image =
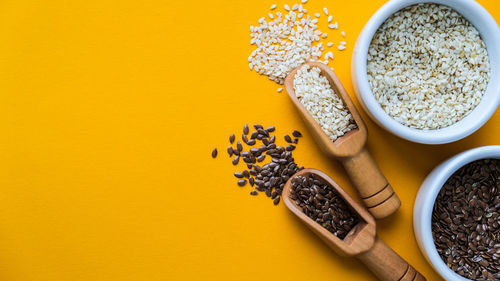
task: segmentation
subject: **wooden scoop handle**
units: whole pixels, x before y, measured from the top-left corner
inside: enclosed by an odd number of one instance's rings
[[[376,236],[374,245],[371,249],[357,256],[356,257],[364,263],[379,279],[389,281],[424,281],[427,279],[417,271],[386,244]]]
[[[342,163],[346,170],[351,180],[357,189],[362,200],[370,213],[377,219],[381,219],[386,217],[393,213],[400,207],[401,203],[398,197],[394,192],[392,188],[365,147],[359,153],[351,157],[348,157],[341,159]]]

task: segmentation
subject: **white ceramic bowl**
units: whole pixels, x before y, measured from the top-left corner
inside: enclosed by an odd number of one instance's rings
[[[371,118],[382,127],[400,137],[415,142],[429,144],[439,144],[453,142],[466,137],[480,128],[491,116],[497,108],[500,102],[500,29],[490,14],[479,4],[472,0],[391,0],[381,7],[369,20],[357,39],[352,59],[352,78],[355,91],[362,106]],[[477,28],[487,48],[490,62],[491,74],[490,81],[482,99],[476,108],[460,121],[448,127],[435,130],[421,130],[408,127],[396,121],[385,112],[375,99],[368,82],[366,66],[368,50],[373,36],[381,24],[394,13],[408,6],[426,2],[431,2],[449,6],[461,14]]]
[[[493,158],[500,159],[500,146],[486,146],[473,149],[463,152],[445,161],[435,168],[427,177],[422,184],[416,198],[413,217],[414,230],[418,244],[422,252],[428,261],[434,268],[444,279],[449,281],[454,280],[470,280],[459,275],[450,269],[446,265],[437,252],[432,235],[431,222],[433,207],[438,194],[444,184],[452,174],[465,165],[476,160],[487,158]]]

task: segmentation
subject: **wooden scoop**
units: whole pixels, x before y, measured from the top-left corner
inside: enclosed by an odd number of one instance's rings
[[[288,208],[315,233],[335,251],[339,254],[345,256],[353,256],[357,258],[362,262],[381,280],[394,281],[417,281],[426,280],[423,276],[381,240],[376,235],[376,226],[374,218],[358,203],[351,198],[347,193],[330,178],[325,174],[320,171],[313,169],[304,169],[291,177],[286,183],[282,194],[282,198]],[[342,240],[303,213],[300,207],[296,205],[295,201],[290,199],[290,192],[292,179],[298,176],[307,176],[312,174],[327,183],[342,196],[345,201],[360,218],[360,222],[348,233],[346,237]]]
[[[343,101],[345,105],[350,112],[358,128],[351,131],[340,137],[336,141],[332,141],[304,106],[298,99],[295,94],[293,83],[295,75],[302,66],[300,66],[291,72],[285,79],[285,87],[290,97],[297,108],[316,141],[324,152],[340,160],[357,190],[363,202],[373,216],[377,219],[381,219],[386,217],[393,213],[400,207],[401,203],[399,199],[371,156],[365,147],[367,136],[367,130],[365,125],[353,103],[339,80],[330,68],[323,63],[315,62],[309,62],[308,65],[312,67],[318,67],[324,76],[328,79],[333,90]]]

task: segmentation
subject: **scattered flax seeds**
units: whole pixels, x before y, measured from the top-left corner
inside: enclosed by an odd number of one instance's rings
[[[259,124],[253,125],[254,131],[251,131],[247,123],[243,128],[242,142],[245,144],[245,148],[239,140],[236,147],[230,145],[227,150],[230,158],[233,157],[232,162],[233,165],[243,164],[246,168],[240,172],[235,172],[234,175],[237,179],[237,185],[243,187],[249,185],[253,189],[249,194],[255,196],[262,192],[272,199],[274,205],[279,204],[281,195],[285,184],[289,178],[304,167],[298,165],[293,157],[292,153],[295,149],[299,139],[303,135],[297,130],[292,131],[293,139],[288,135],[284,138],[289,144],[285,146],[278,145],[276,135],[272,134],[277,130],[273,125],[266,128]]]

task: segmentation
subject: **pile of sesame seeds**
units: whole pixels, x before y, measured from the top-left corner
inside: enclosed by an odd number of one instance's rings
[[[328,38],[328,33],[318,30],[319,21],[322,15],[319,13],[314,13],[313,17],[307,14],[309,12],[303,6],[307,1],[302,0],[302,4],[284,5],[284,12],[268,13],[268,21],[265,16],[258,20],[259,26],[250,26],[251,37],[250,44],[256,45],[256,48],[251,54],[248,59],[250,70],[253,70],[262,75],[268,76],[270,80],[283,85],[285,78],[292,70],[308,61],[319,61],[327,65],[335,57],[330,50],[323,55],[323,51],[325,51],[324,40]],[[327,23],[328,28],[334,30],[338,30],[338,23],[333,21],[333,17],[325,6],[323,10]],[[341,41],[336,48],[341,51],[346,49],[346,41]],[[334,46],[334,42],[326,42],[326,46],[330,48]],[[273,12],[278,7],[274,4],[270,8]],[[345,38],[345,32],[341,30],[341,35]],[[277,92],[281,92],[281,87]]]
[[[374,35],[368,51],[367,62],[368,80],[375,98],[385,112],[397,121],[405,126],[421,130],[435,130],[450,126],[463,119],[480,103],[490,79],[490,67],[487,49],[478,31],[465,17],[446,5],[424,3],[407,7],[395,13],[382,24]]]
[[[351,114],[345,105],[343,101],[334,90],[331,86],[327,78],[321,74],[321,70],[317,67],[311,67],[307,64],[298,69],[293,81],[295,94],[299,100],[318,123],[331,140],[335,141],[346,133],[357,128],[357,126]]]

